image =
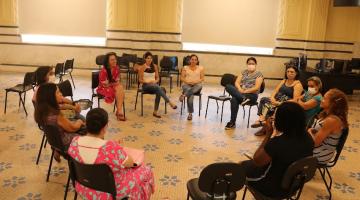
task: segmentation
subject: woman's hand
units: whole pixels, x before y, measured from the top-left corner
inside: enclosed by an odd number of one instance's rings
[[[81,111],[81,108],[79,104],[75,104],[74,106],[74,110],[78,113],[82,112]]]

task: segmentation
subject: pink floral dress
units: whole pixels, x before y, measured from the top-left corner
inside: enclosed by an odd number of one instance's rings
[[[127,157],[126,153],[123,149],[117,142],[113,141],[107,141],[103,146],[99,147],[98,154],[94,164],[101,164],[105,163],[110,167],[113,172],[115,180],[117,191],[117,195],[116,199],[121,199],[127,197],[132,200],[146,200],[150,199],[150,197],[154,190],[154,179],[153,174],[150,168],[141,164],[139,167],[133,168],[127,168],[122,164]],[[76,191],[85,199],[99,199],[103,200],[112,199],[111,194],[98,191],[91,189],[80,184],[76,182],[75,187]],[[68,152],[69,155],[80,163],[84,163],[82,158],[79,153],[78,144],[78,139],[81,137],[75,137],[69,147]]]
[[[108,76],[105,67],[102,67],[102,68],[99,74],[99,85],[97,89],[97,93],[102,95],[103,96],[106,103],[111,103],[114,101],[115,97],[115,93],[116,93],[115,89],[115,85],[104,86],[106,85],[104,84],[109,84]],[[120,80],[120,72],[119,67],[113,67],[111,70],[113,80],[118,81]]]

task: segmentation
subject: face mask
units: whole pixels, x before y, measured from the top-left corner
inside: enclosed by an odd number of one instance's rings
[[[308,91],[310,95],[311,93],[313,95],[317,93],[317,90],[316,89],[312,87],[308,87]]]
[[[248,71],[252,71],[250,72],[255,71],[256,66],[252,64],[250,65],[248,65]]]
[[[57,78],[53,75],[52,75],[50,76],[49,77],[49,83],[55,83],[56,79]]]

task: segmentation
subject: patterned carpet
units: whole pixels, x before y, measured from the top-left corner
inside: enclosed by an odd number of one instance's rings
[[[134,107],[136,89],[126,90],[126,115],[129,121],[123,122],[116,122],[115,116],[111,113],[109,129],[106,138],[111,139],[122,139],[126,146],[145,149],[146,153],[145,163],[153,169],[156,182],[156,191],[151,199],[186,199],[186,182],[190,179],[198,176],[201,170],[207,165],[214,162],[231,161],[237,162],[246,159],[242,153],[252,154],[263,138],[252,136],[256,130],[246,128],[246,120],[242,119],[242,111],[240,110],[236,129],[231,131],[225,131],[224,127],[229,118],[229,102],[225,103],[223,123],[220,123],[220,114],[216,114],[216,105],[214,101],[210,101],[208,116],[204,118],[207,96],[211,94],[222,94],[222,88],[214,84],[205,84],[203,91],[203,100],[201,116],[197,115],[198,98],[195,96],[195,114],[191,123],[186,120],[186,114],[180,115],[180,107],[175,111],[168,108],[168,114],[159,119],[153,118],[152,113],[154,96],[146,95],[144,105],[144,117],[140,117],[140,101],[135,112]],[[42,134],[38,129],[33,119],[33,107],[30,100],[33,92],[27,92],[26,107],[30,116],[26,117],[22,108],[18,109],[18,96],[14,93],[9,93],[8,98],[7,114],[3,115],[5,95],[5,88],[10,87],[22,82],[23,74],[0,72],[0,112],[0,199],[36,200],[45,199],[63,199],[64,189],[68,174],[68,167],[64,160],[59,164],[54,161],[49,183],[45,181],[49,160],[51,153],[49,146],[44,149],[38,166],[35,162],[41,140]],[[350,102],[350,133],[341,158],[336,167],[331,170],[334,180],[332,191],[334,199],[359,199],[360,187],[360,164],[357,160],[360,147],[360,135],[354,135],[360,131],[360,94],[349,96]],[[319,173],[317,173],[314,179],[305,186],[301,199],[325,200],[327,194]],[[91,97],[90,77],[76,76],[75,81],[76,87],[74,99]],[[180,90],[176,87],[170,95],[173,99],[177,100]],[[103,101],[101,107],[112,113],[112,105],[106,105]],[[250,124],[256,119],[256,109],[252,109]],[[268,96],[273,87],[268,87],[262,96]],[[72,198],[74,194],[72,188],[67,197]],[[163,114],[164,110],[161,104],[159,113]],[[238,194],[238,200],[242,195],[242,189]],[[253,199],[249,193],[246,199]],[[168,83],[164,82],[166,88]]]

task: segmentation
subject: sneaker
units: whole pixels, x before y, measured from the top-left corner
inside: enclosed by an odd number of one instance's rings
[[[251,100],[246,98],[241,104],[242,106],[246,105],[249,101],[250,103],[250,101]]]
[[[225,125],[225,130],[235,129],[234,128],[236,127],[235,123],[231,122],[228,122],[226,126]]]

